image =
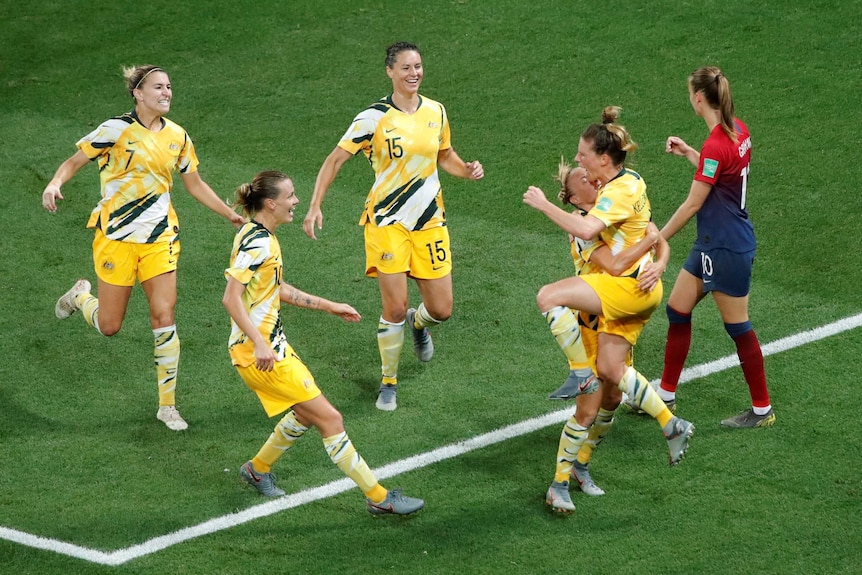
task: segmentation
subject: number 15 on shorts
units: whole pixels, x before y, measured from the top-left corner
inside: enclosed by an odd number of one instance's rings
[[[432,243],[425,244],[427,249],[432,270],[436,271],[442,268],[447,261],[448,255],[444,244],[444,240],[437,240]]]

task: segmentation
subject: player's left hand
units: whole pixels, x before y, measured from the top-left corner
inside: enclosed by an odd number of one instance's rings
[[[478,180],[484,178],[484,171],[483,167],[479,161],[472,161],[465,163],[468,173],[468,178],[472,180]]]
[[[641,272],[638,277],[638,285],[639,289],[645,292],[649,292],[658,285],[665,270],[664,266],[658,262],[648,262],[643,267]]]
[[[334,303],[330,312],[331,314],[336,315],[349,322],[359,322],[361,319],[361,315],[350,305],[343,303]]]

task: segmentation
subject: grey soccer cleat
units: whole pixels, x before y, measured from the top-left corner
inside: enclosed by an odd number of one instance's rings
[[[406,324],[410,327],[413,339],[414,351],[420,361],[427,362],[432,359],[434,352],[433,342],[429,331],[427,327],[423,328],[416,328],[414,325],[416,309],[411,308],[407,310],[406,319]]]
[[[576,481],[581,491],[587,495],[594,496],[600,496],[605,494],[605,491],[596,485],[592,479],[588,468],[588,464],[582,464],[576,461],[573,466],[571,473],[571,477]]]
[[[374,515],[383,515],[388,514],[403,515],[407,515],[418,511],[424,507],[424,502],[422,499],[410,497],[405,495],[398,489],[388,491],[386,498],[381,503],[374,503],[370,499],[366,499],[367,507],[368,512]]]
[[[396,392],[397,394],[397,385],[381,384],[379,390],[375,406],[380,410],[387,411],[394,411],[397,407]]]
[[[590,368],[585,369],[571,370],[568,377],[562,385],[548,396],[548,399],[555,400],[564,400],[573,399],[580,395],[593,393],[599,388],[599,382]]]
[[[682,459],[688,448],[688,441],[695,431],[694,424],[675,416],[668,422],[663,431],[667,439],[669,450],[669,461],[671,466],[678,464]]]
[[[735,428],[746,428],[767,427],[775,425],[776,417],[772,408],[770,408],[769,412],[763,415],[758,415],[754,413],[753,409],[749,408],[741,413],[721,421],[722,427]]]
[[[546,504],[555,512],[563,514],[570,514],[575,511],[575,506],[571,499],[569,492],[569,481],[560,482],[554,481],[550,485],[546,495]]]
[[[250,485],[254,487],[258,492],[267,497],[280,497],[285,495],[284,491],[276,486],[276,478],[274,474],[257,472],[250,461],[248,461],[240,467],[240,477]]]

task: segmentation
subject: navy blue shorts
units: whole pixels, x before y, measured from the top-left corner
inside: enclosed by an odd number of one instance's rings
[[[714,249],[705,252],[695,248],[690,253],[682,268],[703,281],[703,289],[705,293],[712,291],[720,292],[733,297],[743,297],[749,294],[755,250],[742,253],[738,253],[724,249]]]

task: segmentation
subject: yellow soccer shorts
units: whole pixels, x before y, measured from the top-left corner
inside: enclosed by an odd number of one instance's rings
[[[244,383],[257,395],[268,417],[272,417],[288,410],[296,404],[311,400],[322,394],[313,377],[305,365],[295,353],[292,347],[288,345],[286,358],[275,363],[272,371],[261,371],[254,364],[244,367],[239,365],[235,366]]]
[[[599,320],[598,333],[610,333],[625,338],[631,345],[635,345],[640,334],[653,313],[661,303],[663,292],[661,281],[649,293],[639,289],[637,279],[626,277],[621,278],[605,274],[589,274],[581,277],[594,290],[601,300],[603,313]]]
[[[93,247],[94,268],[97,276],[108,284],[120,286],[133,286],[136,280],[142,283],[159,275],[176,270],[180,251],[180,242],[134,243],[108,239],[100,229],[96,229]]]
[[[452,264],[449,233],[446,225],[418,231],[409,231],[402,225],[398,223],[381,227],[365,224],[366,276],[375,278],[378,272],[389,274],[406,273],[410,276],[419,279],[439,279],[451,274]]]

